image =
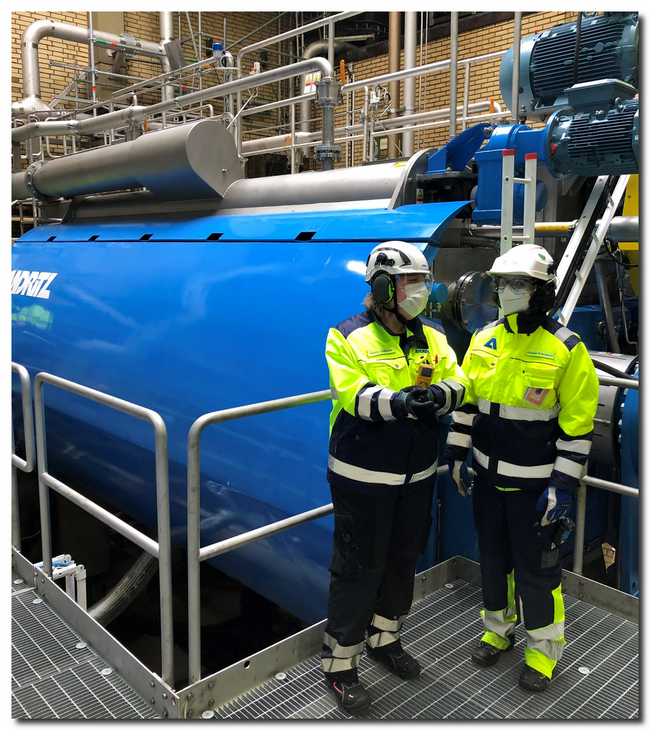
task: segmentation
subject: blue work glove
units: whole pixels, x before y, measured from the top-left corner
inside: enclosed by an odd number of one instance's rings
[[[449,473],[456,485],[459,493],[464,497],[472,493],[474,478],[476,472],[468,467],[465,461],[455,460],[448,459]]]
[[[554,487],[547,487],[538,500],[536,506],[537,511],[544,513],[540,521],[541,527],[555,522],[567,514],[571,506],[572,494]]]

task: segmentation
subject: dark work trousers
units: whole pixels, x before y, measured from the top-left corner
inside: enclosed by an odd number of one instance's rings
[[[394,620],[408,613],[411,607],[417,558],[425,549],[432,522],[431,514],[434,480],[425,485],[408,485],[397,487],[391,494],[361,494],[330,485],[335,518],[332,560],[329,569],[331,574],[329,594],[328,620],[325,630],[341,646],[351,646],[362,642],[374,614]]]
[[[508,601],[508,587],[507,576],[514,570],[514,581],[523,606],[524,622],[528,632],[553,624],[555,607],[552,591],[559,587],[561,580],[561,568],[558,548],[551,549],[551,540],[556,529],[556,524],[534,528],[534,524],[540,520],[543,513],[537,511],[535,506],[543,490],[501,491],[477,475],[473,490],[473,512],[478,538],[484,608],[489,611],[501,611],[506,608]]]

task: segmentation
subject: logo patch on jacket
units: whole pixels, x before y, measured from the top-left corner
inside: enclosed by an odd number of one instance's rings
[[[496,351],[497,349],[497,341],[495,337],[491,337],[484,345],[486,347],[492,349]]]
[[[396,354],[395,350],[391,348],[376,350],[367,351],[366,356],[369,357],[376,357],[384,355],[392,354]]]
[[[539,357],[549,359],[555,359],[555,353],[542,351],[536,350],[538,351],[530,351],[526,352],[526,356]]]
[[[536,406],[541,406],[547,395],[550,389],[547,389],[528,387],[524,396],[524,400]]]

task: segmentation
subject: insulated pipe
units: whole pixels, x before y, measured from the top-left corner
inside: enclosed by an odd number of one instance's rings
[[[220,197],[228,184],[241,177],[241,170],[230,157],[230,145],[224,139],[220,146],[214,144],[214,135],[225,133],[229,139],[231,134],[218,122],[207,119],[192,125],[184,125],[164,130],[165,138],[150,134],[133,141],[88,151],[55,160],[39,167],[33,166],[23,173],[12,174],[12,200],[25,199],[35,194],[47,197],[64,197],[144,186],[163,199],[178,198],[178,192],[182,190],[182,198]],[[212,98],[219,98],[246,89],[297,76],[310,70],[320,70],[324,79],[333,79],[333,69],[326,59],[318,57],[312,59],[240,79],[202,90],[144,108],[147,117],[163,112],[177,105],[185,106]],[[332,144],[334,139],[334,116],[324,106],[322,144]],[[191,158],[185,146],[191,133],[196,138],[195,151]],[[202,143],[211,154],[201,154],[198,148]],[[172,150],[173,154],[171,167],[166,157]],[[205,127],[205,123],[214,125],[216,132]],[[229,156],[224,166],[222,154]],[[173,176],[180,176],[175,184]],[[216,155],[216,168],[212,158]]]
[[[451,46],[450,61],[450,119],[449,140],[455,139],[457,130],[457,118],[456,114],[457,100],[458,76],[458,12],[451,12],[450,42]]]
[[[511,120],[513,124],[518,124],[519,116],[519,100],[520,78],[520,50],[521,42],[522,14],[521,10],[514,13],[514,30],[513,53],[512,97],[511,112]]]
[[[249,208],[258,201],[259,205],[275,207],[289,205],[300,205],[341,202],[355,200],[389,200],[398,185],[404,171],[404,167],[396,167],[393,162],[374,165],[315,172],[304,172],[298,175],[284,175],[281,181],[274,177],[241,179],[233,183],[228,189],[220,206],[225,209],[236,208]]]
[[[174,39],[173,22],[173,12],[165,11],[160,13],[160,26],[161,48],[167,43]],[[174,88],[170,85],[164,85],[161,90],[161,97],[164,102],[174,97]],[[163,73],[167,73],[171,70],[169,60],[166,55],[162,61]]]
[[[400,56],[401,16],[401,12],[389,12],[389,55],[388,59],[389,71],[389,75],[400,71]],[[394,80],[388,84],[389,93],[391,98],[391,109],[389,113],[389,118],[392,119],[398,115],[400,103],[400,84],[398,80]],[[394,159],[400,157],[400,152],[397,134],[388,135],[388,155],[389,159]]]
[[[175,126],[161,131],[144,135],[132,141],[85,151],[30,166],[24,173],[17,173],[12,176],[12,199],[22,199],[26,197],[55,198],[59,197],[70,198],[82,195],[145,187],[162,200],[220,198],[232,182],[241,177],[241,167],[231,135],[225,127],[214,119],[206,119],[192,124]]]
[[[405,19],[404,50],[404,70],[414,69],[416,65],[417,31],[417,12],[410,11],[404,13]],[[415,77],[409,77],[404,80],[404,103],[403,116],[409,116],[414,114],[415,106]],[[402,156],[407,157],[412,157],[414,150],[414,132],[411,131],[402,133]],[[455,103],[452,101],[451,107],[455,112]],[[452,70],[454,67],[453,58],[452,60]],[[457,13],[452,13],[452,16],[457,15]]]
[[[45,114],[50,115],[54,113],[41,99],[41,93],[38,52],[38,44],[46,36],[77,43],[90,44],[90,29],[72,25],[60,23],[49,20],[42,20],[31,24],[24,32],[22,38],[22,53],[23,87],[25,98],[21,101],[12,103],[12,116],[25,116],[29,114]],[[160,44],[137,40],[135,47],[128,46],[123,38],[117,35],[94,30],[93,35],[94,39],[125,48],[133,49],[142,55],[155,57],[160,60],[166,55]]]
[[[16,143],[40,136],[80,135],[98,133],[143,121],[146,115],[146,106],[134,106],[103,115],[82,120],[51,121],[35,122],[12,129],[12,142]]]

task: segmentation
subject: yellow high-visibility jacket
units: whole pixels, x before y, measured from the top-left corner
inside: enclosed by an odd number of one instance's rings
[[[439,432],[439,423],[435,417],[428,421],[419,420],[403,413],[400,390],[415,385],[420,364],[435,365],[432,387],[439,387],[437,394],[445,399],[438,416],[450,412],[462,402],[467,380],[458,364],[454,351],[449,347],[442,327],[421,316],[410,320],[406,334],[400,336],[387,329],[370,309],[330,329],[326,345],[326,356],[329,368],[333,405],[330,421],[328,482],[359,492],[374,492],[410,484],[432,482],[436,476]]]
[[[463,368],[469,379],[465,403],[453,416],[445,450],[445,459],[464,460],[472,448],[472,466],[495,486],[520,489],[554,487],[573,493],[576,489],[591,447],[594,418],[598,402],[599,386],[594,366],[584,344],[576,334],[546,315],[513,314],[498,320],[475,332],[463,361]]]

